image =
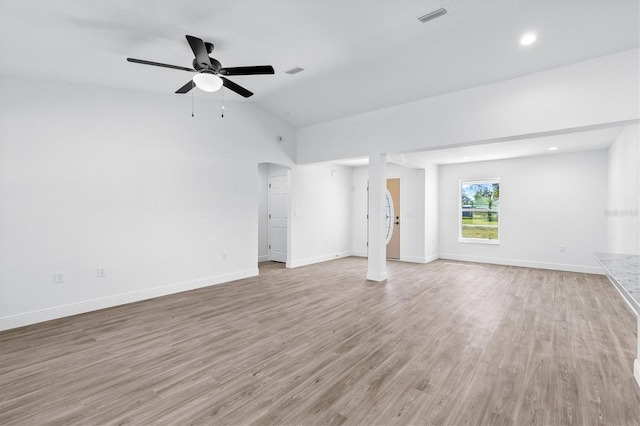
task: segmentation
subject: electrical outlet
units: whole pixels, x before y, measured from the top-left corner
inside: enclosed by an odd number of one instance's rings
[[[562,245],[559,247],[559,251],[562,252],[566,252],[566,246]]]
[[[64,283],[64,273],[62,272],[56,272],[54,275],[55,283],[58,284]]]
[[[225,251],[224,250],[221,254],[221,259],[223,260],[227,260],[228,258],[228,253]]]
[[[97,275],[99,278],[106,277],[106,268],[104,267],[98,267],[97,270]]]

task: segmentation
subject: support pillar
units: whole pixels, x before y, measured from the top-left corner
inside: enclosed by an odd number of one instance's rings
[[[380,282],[387,279],[386,260],[385,217],[386,166],[387,161],[386,154],[375,154],[369,156],[369,183],[368,210],[369,214],[368,227],[369,242],[368,251],[368,266],[367,279],[373,281]]]

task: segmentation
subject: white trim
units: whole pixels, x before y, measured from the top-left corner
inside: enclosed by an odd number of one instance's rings
[[[424,257],[414,256],[405,256],[398,259],[387,259],[393,261],[398,261],[412,263],[426,264],[426,260]]]
[[[398,261],[403,262],[414,263],[427,264],[439,259],[439,254],[433,254],[426,257],[418,257],[410,256],[399,259],[392,259],[392,261]],[[367,258],[368,257],[366,252],[355,251],[351,252],[350,256]]]
[[[377,274],[376,273],[368,272],[367,275],[367,280],[371,281],[380,282],[385,281],[388,277],[388,275],[386,271],[385,272]]]
[[[410,256],[406,256],[400,259],[399,260],[403,262],[415,263],[426,264],[436,260],[439,258],[438,255],[431,255],[426,257]]]
[[[430,263],[441,258],[439,256],[438,254],[433,254],[428,256],[424,259],[426,260],[425,263]]]
[[[231,273],[178,283],[165,285],[147,289],[89,300],[71,304],[52,307],[40,310],[0,318],[0,330],[5,330],[65,317],[140,301],[162,296],[173,294],[251,277],[258,275],[258,267]]]
[[[485,257],[450,254],[440,254],[439,259],[464,261],[480,263],[496,264],[500,265],[555,270],[571,272],[586,273],[600,275],[605,275],[601,267],[595,266],[576,265],[523,260]]]
[[[340,258],[352,256],[352,251],[345,251],[347,252],[342,252],[324,255],[310,258],[291,260],[291,262],[287,262],[286,268],[295,268],[309,265],[328,261]]]
[[[393,261],[398,261],[403,262],[414,263],[427,264],[439,259],[439,254],[434,254],[424,257],[418,257],[410,256],[399,259],[390,259]],[[350,254],[350,256],[368,258],[367,254],[368,253],[364,252],[355,251]]]
[[[258,262],[264,262],[269,260],[269,256],[267,255],[261,255],[259,256],[258,257]]]
[[[459,243],[468,244],[483,244],[494,245],[498,245],[500,244],[499,240],[484,239],[478,238],[464,238],[460,237],[458,241]]]

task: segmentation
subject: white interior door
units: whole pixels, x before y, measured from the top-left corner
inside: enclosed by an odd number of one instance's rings
[[[275,175],[269,177],[268,200],[269,219],[268,236],[268,250],[269,260],[281,262],[286,262],[287,258],[287,242],[288,208],[289,184],[287,175]]]

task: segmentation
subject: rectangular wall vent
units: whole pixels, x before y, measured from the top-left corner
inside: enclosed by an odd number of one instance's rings
[[[284,72],[291,75],[292,75],[296,74],[305,70],[301,67],[297,66],[295,67],[290,69]]]
[[[436,10],[432,11],[417,18],[420,22],[425,23],[429,21],[437,18],[444,15],[448,12],[446,8],[443,7]]]

